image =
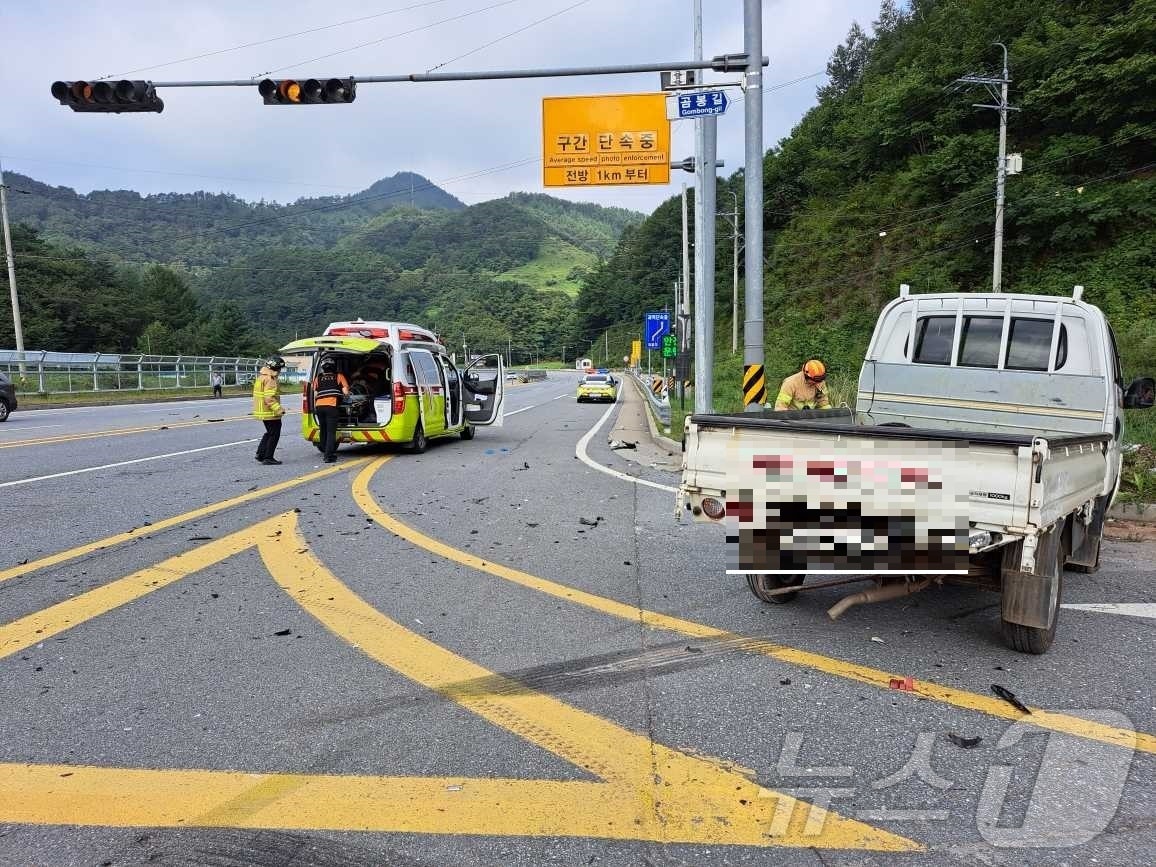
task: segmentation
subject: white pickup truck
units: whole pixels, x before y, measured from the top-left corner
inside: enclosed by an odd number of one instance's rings
[[[880,314],[860,373],[855,409],[695,415],[687,419],[677,514],[691,513],[696,521],[725,523],[729,548],[728,574],[744,574],[753,593],[764,601],[787,602],[801,590],[874,580],[871,588],[842,599],[828,611],[833,619],[855,604],[899,597],[942,582],[964,583],[1002,592],[1001,616],[1005,641],[1019,652],[1044,653],[1055,637],[1064,568],[1090,573],[1098,567],[1103,520],[1119,485],[1124,408],[1146,408],[1153,404],[1153,379],[1141,377],[1125,389],[1112,330],[1100,309],[1081,300],[1082,286],[1069,297],[982,293],[911,295],[906,286]]]

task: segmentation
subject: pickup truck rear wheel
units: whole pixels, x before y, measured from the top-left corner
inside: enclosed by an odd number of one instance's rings
[[[1046,628],[1033,627],[1001,620],[1001,627],[1004,640],[1007,645],[1018,652],[1039,655],[1044,653],[1050,648],[1056,633],[1062,595],[1062,587],[1064,566],[1067,555],[1066,546],[1062,543],[1056,546],[1056,560],[1055,567],[1057,576],[1050,604],[1050,625]]]
[[[798,592],[771,595],[770,590],[788,587],[796,587],[802,585],[804,581],[804,576],[790,575],[779,575],[747,574],[747,581],[751,590],[761,601],[782,604],[792,601],[797,596]]]

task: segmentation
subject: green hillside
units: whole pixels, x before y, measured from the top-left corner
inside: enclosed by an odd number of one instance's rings
[[[1012,77],[1008,151],[1023,153],[1024,173],[1008,179],[1003,274],[1004,291],[1068,294],[1076,283],[1088,287],[1084,297],[1109,313],[1128,370],[1150,369],[1156,352],[1156,58],[1156,0],[912,0],[903,7],[886,0],[870,32],[856,25],[832,55],[818,103],[764,159],[765,333],[768,380],[776,381],[809,356],[823,356],[836,373],[854,376],[879,309],[907,282],[916,292],[991,290],[997,113],[971,106],[991,99],[982,89],[953,92],[948,86],[965,73],[994,73],[1003,59],[995,41],[1008,44]],[[580,328],[590,334],[616,322],[640,322],[644,310],[663,304],[677,275],[680,229],[677,200],[670,200],[638,227],[625,231],[613,255],[586,280],[576,302]],[[729,336],[731,245],[719,243],[715,294],[720,332]],[[737,379],[718,379],[717,406],[738,404]],[[729,201],[728,189],[744,196],[739,174],[720,182],[719,201]],[[716,343],[720,371],[731,359],[729,337]]]
[[[540,244],[535,259],[497,275],[498,279],[505,279],[523,283],[542,291],[553,290],[560,291],[574,299],[577,295],[582,281],[600,261],[595,254],[556,237],[543,239]]]
[[[622,209],[572,203],[537,194],[517,194],[467,207],[414,174],[401,173],[351,197],[302,200],[292,206],[247,203],[230,196],[203,194],[143,197],[127,191],[81,195],[22,176],[11,176],[18,228],[17,266],[26,300],[24,314],[30,347],[131,351],[147,331],[145,345],[185,352],[234,352],[240,347],[275,346],[299,334],[317,333],[328,321],[355,317],[416,320],[479,348],[515,347],[527,352],[557,351],[572,338],[577,281],[614,247],[621,229],[643,217]],[[133,290],[157,276],[191,307],[175,317],[134,296]],[[11,318],[0,311],[0,345],[12,346]],[[87,281],[96,291],[82,291]]]

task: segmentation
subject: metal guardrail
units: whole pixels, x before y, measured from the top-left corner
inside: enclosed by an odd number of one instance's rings
[[[631,370],[630,374],[638,384],[641,390],[646,396],[650,407],[664,427],[669,427],[671,423],[671,412],[667,382],[657,375],[647,375],[637,368]]]
[[[511,371],[516,374],[517,381],[521,382],[542,381],[547,379],[547,371],[544,369],[522,369],[522,370]]]
[[[172,356],[119,353],[83,353],[0,350],[0,370],[7,372],[19,392],[46,394],[210,388],[213,373],[220,373],[225,387],[249,384],[260,369],[262,359],[242,357],[176,355]]]

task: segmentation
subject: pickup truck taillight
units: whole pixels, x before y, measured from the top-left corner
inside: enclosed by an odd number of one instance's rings
[[[713,497],[704,497],[701,504],[703,512],[708,517],[717,521],[725,515],[726,511],[723,500]]]
[[[405,408],[405,400],[406,390],[404,385],[399,381],[394,381],[392,395],[393,395],[392,408],[393,415],[398,416],[404,414]]]

